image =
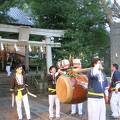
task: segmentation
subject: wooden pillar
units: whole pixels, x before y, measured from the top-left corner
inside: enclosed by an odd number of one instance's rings
[[[30,31],[30,27],[26,26],[23,26],[19,27],[19,43],[20,41],[22,45],[23,44],[24,47],[25,45],[25,67],[27,73],[29,70],[29,48],[27,44],[29,40]]]
[[[52,64],[52,49],[50,43],[51,42],[50,37],[46,37],[46,41],[45,39],[47,45],[46,46],[46,55],[47,69],[47,73],[49,73],[49,68]]]
[[[27,44],[25,47],[25,67],[27,73],[29,70],[29,50]]]

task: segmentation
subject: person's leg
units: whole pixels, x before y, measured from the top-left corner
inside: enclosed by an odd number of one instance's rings
[[[99,100],[99,105],[98,103],[99,107],[99,120],[106,120],[106,110],[105,99],[104,98]]]
[[[76,114],[76,108],[77,104],[71,104],[71,114]]]
[[[17,99],[17,97],[15,97],[17,109],[18,119],[22,119],[22,101]]]
[[[80,103],[76,106],[78,106],[78,114],[81,115],[83,114],[83,103]]]
[[[87,103],[88,107],[88,120],[99,120],[99,116],[98,118],[99,114],[98,101],[96,98],[88,98],[88,105]]]
[[[8,76],[12,75],[11,74],[10,66],[8,66],[10,65],[6,66],[6,71]]]
[[[8,76],[10,76],[11,75],[10,64],[8,67]]]
[[[30,114],[30,110],[28,98],[28,95],[27,94],[23,96],[23,102],[25,110],[26,116],[28,120],[31,119]]]
[[[118,94],[114,92],[113,92],[111,97],[110,104],[111,109],[112,113],[113,118],[114,117],[118,117],[119,116],[118,103],[119,99],[118,101],[119,97],[118,99]]]
[[[120,118],[120,92],[118,92],[119,96],[118,94],[118,106],[119,116]]]
[[[54,114],[53,111],[54,113],[53,109],[55,97],[55,95],[49,95],[49,118],[53,118],[54,116]]]
[[[56,118],[59,118],[60,116],[60,102],[56,94],[55,98],[56,110]]]
[[[6,66],[6,70],[8,77],[9,75],[9,66]]]

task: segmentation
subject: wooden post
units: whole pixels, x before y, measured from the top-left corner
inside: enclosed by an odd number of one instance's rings
[[[46,48],[46,55],[47,69],[47,73],[49,73],[49,68],[52,64],[52,51],[50,43],[51,42],[50,37],[46,37],[46,45],[47,43]]]
[[[25,69],[27,73],[29,70],[29,50],[27,44],[25,47]]]

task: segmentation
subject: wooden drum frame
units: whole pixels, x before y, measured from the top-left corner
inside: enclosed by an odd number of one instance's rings
[[[87,100],[87,90],[88,80],[86,75],[78,75],[74,77],[70,77],[66,75],[62,75],[57,79],[56,88],[56,92],[58,97],[60,101],[60,102],[65,103],[71,104],[84,102],[85,101]]]

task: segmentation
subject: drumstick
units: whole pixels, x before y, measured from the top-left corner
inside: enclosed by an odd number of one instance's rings
[[[12,95],[12,109],[14,107],[15,97],[13,92]]]
[[[73,71],[78,73],[83,72],[87,72],[91,69],[89,68],[74,68]]]
[[[28,93],[29,95],[36,98],[37,96],[36,95],[29,92]]]

